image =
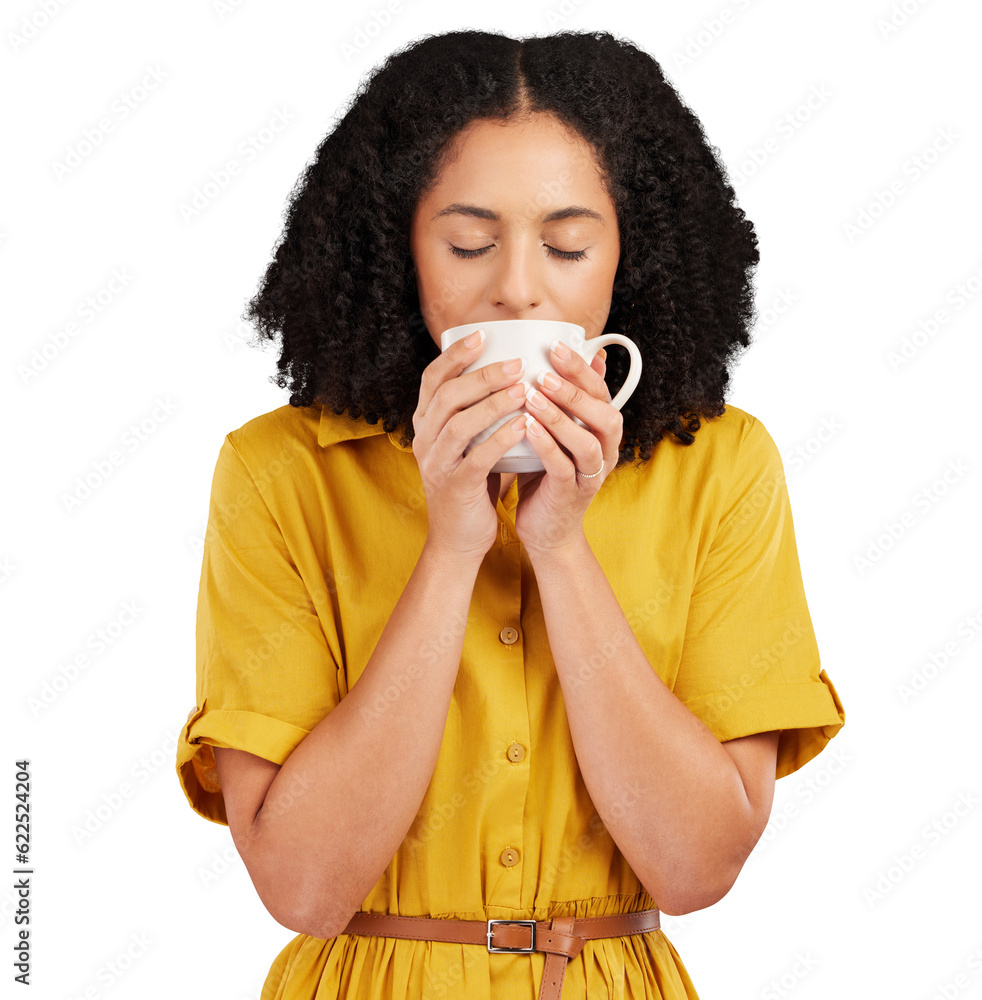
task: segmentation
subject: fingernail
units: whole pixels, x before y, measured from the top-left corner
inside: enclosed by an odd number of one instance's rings
[[[484,330],[478,330],[467,337],[464,341],[465,346],[468,348],[474,348],[484,341]]]
[[[537,380],[542,386],[551,390],[558,390],[562,384],[558,377],[553,373],[544,369],[539,372]]]
[[[570,352],[567,346],[561,343],[557,337],[551,343],[550,347],[561,360],[567,360],[570,356]]]
[[[527,429],[529,432],[536,436],[541,436],[543,431],[541,426],[530,413],[526,413],[525,418]]]

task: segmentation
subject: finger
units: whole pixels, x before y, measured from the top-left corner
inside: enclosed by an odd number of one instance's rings
[[[575,469],[572,458],[564,453],[556,440],[547,428],[529,412],[525,418],[528,425],[526,437],[542,462],[545,474],[554,481],[571,483],[575,478]]]
[[[452,344],[425,367],[421,379],[420,394],[416,413],[422,416],[426,413],[437,389],[447,380],[455,377],[479,358],[483,350],[485,342],[483,331],[478,330]]]
[[[454,476],[462,476],[475,483],[490,476],[490,469],[506,452],[517,444],[526,434],[527,427],[525,415],[523,414],[508,420],[484,441],[472,448],[462,460],[454,471]],[[495,505],[499,493],[491,494],[489,485],[489,497]],[[500,477],[499,475],[496,490],[500,491]]]
[[[609,430],[596,433],[578,424],[540,392],[530,388],[526,401],[526,409],[540,427],[544,429],[555,443],[565,449],[575,468],[585,471],[592,471],[600,467],[611,441],[620,439],[620,431],[611,424]],[[612,413],[617,423],[621,422],[621,414],[607,404],[606,409]],[[535,437],[535,427],[529,427],[529,441]]]
[[[612,398],[609,388],[606,383],[605,379],[606,367],[605,358],[599,353],[593,357],[590,367],[596,370],[604,381],[604,389],[601,397],[605,402],[610,402]]]
[[[603,377],[603,372],[584,360],[580,354],[572,350],[556,338],[551,345],[551,360],[558,374],[585,388],[593,396],[608,401],[611,397]],[[606,350],[602,348],[597,353],[603,352],[606,358]]]
[[[450,472],[465,458],[464,451],[475,436],[482,434],[499,421],[506,425],[508,416],[515,416],[525,401],[525,382],[519,381],[512,385],[497,391],[479,402],[447,415],[441,404],[439,391],[431,408],[433,424],[439,428],[431,447],[431,454],[437,467]],[[502,428],[496,428],[495,433]]]
[[[606,455],[610,455],[621,440],[623,425],[623,415],[608,403],[595,399],[566,380],[560,379],[560,388],[555,390],[530,387],[526,397],[525,407],[576,460],[576,467],[582,470],[598,468]],[[566,409],[584,422],[585,427],[573,420]],[[550,382],[549,373],[545,373],[542,382],[546,384]],[[553,373],[552,379],[559,379]]]
[[[443,381],[435,381],[442,377],[437,358],[426,368],[421,384],[420,401],[413,416],[414,429],[421,442],[432,442],[438,440],[448,422],[458,414],[467,414],[456,421],[455,429],[460,435],[467,434],[467,439],[482,431],[507,412],[514,400],[520,406],[524,401],[524,388],[507,399],[500,395],[500,390],[520,384],[528,360],[524,358],[516,358],[481,366],[471,372],[460,374],[462,363],[465,368],[469,359],[457,353],[457,360],[443,369]],[[446,350],[448,354],[458,348],[459,341]],[[486,404],[483,409],[474,405],[481,402]],[[474,347],[472,353],[480,353]]]
[[[614,415],[618,413],[610,404],[610,398],[604,382],[600,379],[603,389],[603,397],[599,398],[573,382],[543,368],[539,373],[534,388],[537,392],[527,392],[526,408],[552,429],[559,421],[561,413],[576,417],[594,431],[608,433],[613,431]],[[568,417],[571,427],[578,427],[575,421]],[[594,369],[591,374],[600,378]]]
[[[431,410],[441,424],[453,413],[462,411],[485,399],[499,390],[513,385],[521,380],[528,365],[528,358],[520,357],[483,365],[470,372],[448,377],[435,388],[429,406],[422,416],[428,416]]]

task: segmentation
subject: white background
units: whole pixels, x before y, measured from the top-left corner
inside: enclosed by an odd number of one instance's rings
[[[33,979],[38,996],[256,998],[272,960],[293,935],[266,914],[225,829],[193,814],[175,778],[174,741],[195,701],[194,615],[211,475],[224,434],[288,400],[271,382],[275,349],[256,350],[239,316],[269,260],[292,184],[363,78],[392,51],[423,34],[480,26],[517,36],[602,28],[633,41],[658,59],[717,147],[760,238],[757,339],[736,370],[729,401],[761,418],[784,454],[805,586],[825,668],[845,703],[847,725],[820,756],[777,785],[771,824],[728,897],[709,909],[663,922],[704,1000],[888,996],[895,998],[982,997],[982,928],[977,920],[982,792],[978,735],[980,616],[978,333],[982,294],[978,7],[967,1],[634,4],[618,0],[499,0],[484,11],[459,4],[399,0],[381,27],[382,0],[333,5],[262,0],[157,3],[6,3],[0,20],[4,138],[0,250],[3,279],[3,470],[4,756],[8,800],[3,867],[13,870],[13,761],[28,756],[33,776]],[[0,887],[4,979],[12,978],[13,874]],[[180,211],[233,158],[241,169],[191,220]],[[279,114],[289,122],[251,158],[241,149]],[[67,509],[77,478],[95,476],[91,495]],[[100,481],[98,467],[117,449],[125,459]],[[91,149],[85,138],[106,117],[112,126]],[[69,664],[84,652],[90,664],[69,681]],[[107,649],[94,653],[99,629],[113,634]]]

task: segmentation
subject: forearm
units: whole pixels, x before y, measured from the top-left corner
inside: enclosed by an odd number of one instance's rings
[[[414,821],[436,765],[460,660],[472,594],[479,567],[425,546],[363,673],[342,699],[292,752],[272,782],[256,821],[255,834],[275,870],[277,899],[288,900],[287,910],[303,932],[325,938],[339,933],[385,870]]]
[[[560,552],[531,555],[552,653],[563,692],[569,726],[581,773],[598,813],[618,847],[656,903],[667,912],[685,912],[712,904],[728,891],[747,855],[753,813],[738,769],[715,735],[675,696],[648,661],[585,537]]]

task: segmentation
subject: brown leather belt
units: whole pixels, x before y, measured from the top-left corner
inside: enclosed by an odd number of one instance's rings
[[[660,928],[659,910],[655,908],[638,912],[579,918],[568,916],[555,917],[547,921],[492,919],[485,921],[403,916],[356,912],[342,933],[484,945],[489,951],[515,954],[541,952],[547,954],[538,1000],[560,1000],[567,960],[578,955],[587,939],[616,937],[653,931]]]

